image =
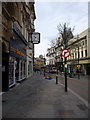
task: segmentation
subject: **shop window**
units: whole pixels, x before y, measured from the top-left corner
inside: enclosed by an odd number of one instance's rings
[[[25,76],[25,62],[23,60],[22,65],[22,80]]]
[[[84,45],[84,41],[82,41],[82,45]]]
[[[16,81],[19,80],[19,62],[18,58],[15,62],[15,77]]]
[[[85,45],[87,45],[87,40],[85,40]]]
[[[75,58],[77,58],[77,53],[75,53]]]
[[[9,59],[9,85],[12,85],[14,82],[14,59],[15,58],[11,57]]]

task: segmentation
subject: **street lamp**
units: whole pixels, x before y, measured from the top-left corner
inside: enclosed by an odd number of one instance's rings
[[[45,58],[45,53],[44,56],[44,77],[45,75],[45,63],[46,65]]]
[[[78,65],[79,65],[79,61],[80,57],[79,52],[79,44],[74,45],[78,48]],[[79,70],[80,66],[78,66],[77,66],[78,74],[78,79],[80,79],[80,73],[79,75],[80,69]],[[73,39],[76,39],[78,42],[79,38],[79,36],[78,34],[76,38]]]

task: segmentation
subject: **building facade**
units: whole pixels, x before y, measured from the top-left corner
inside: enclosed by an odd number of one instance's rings
[[[34,25],[34,21],[36,18],[34,8],[34,2],[27,3],[25,2],[3,2],[2,5],[2,64],[3,68],[2,75],[2,90],[5,91],[6,91],[11,87],[17,84],[17,82],[20,82],[30,76],[33,72],[33,45],[30,40],[30,34],[34,31],[35,31]]]
[[[77,36],[72,38],[73,39],[69,39],[67,45],[67,49],[71,50],[70,51],[70,55],[67,59],[67,65],[68,65],[67,69],[68,73],[70,73],[77,74],[78,72],[83,75],[90,75],[90,71],[89,73],[90,67],[90,46],[89,48],[90,44],[90,28],[88,28],[88,29],[84,31]],[[63,55],[61,55],[63,47],[62,40],[60,37],[57,41],[55,46],[47,49],[47,55],[46,55],[48,59],[47,60],[47,65],[49,66],[53,66],[51,67],[55,66],[58,70],[59,69],[60,72],[64,71],[64,57],[61,56]]]
[[[47,58],[47,66],[49,66],[51,70],[55,70],[54,69],[56,70],[57,69],[62,72],[63,70],[63,59],[61,55],[61,50],[62,52],[63,47],[61,43],[61,39],[59,36],[58,39],[57,38],[55,46],[52,47],[47,49],[47,56],[46,54]]]
[[[81,33],[76,37],[73,37],[75,38],[69,40],[68,45],[68,49],[70,50],[71,54],[67,59],[67,62],[69,70],[69,71],[73,72],[71,71],[77,72],[79,69],[79,72],[83,75],[89,75],[90,73],[89,71],[90,67],[90,46],[89,48],[90,44],[90,35],[89,37],[90,32],[90,28],[86,30]],[[78,66],[77,67],[78,63],[80,65],[79,68],[77,68]]]
[[[37,70],[43,71],[46,66],[46,60],[43,56],[39,57],[41,56],[34,58],[34,66],[35,64],[34,69]]]

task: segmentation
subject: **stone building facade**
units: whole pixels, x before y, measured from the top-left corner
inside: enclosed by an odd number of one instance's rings
[[[11,87],[17,84],[17,82],[20,82],[25,79],[31,75],[32,75],[33,71],[33,56],[34,46],[31,42],[31,33],[35,31],[34,22],[35,18],[36,19],[34,7],[34,2],[3,2],[2,5],[2,65],[3,69],[2,74],[2,90],[5,91],[6,91]]]
[[[35,64],[34,69],[37,70],[43,71],[46,66],[46,59],[43,57],[37,57],[35,58],[34,59],[34,66]]]

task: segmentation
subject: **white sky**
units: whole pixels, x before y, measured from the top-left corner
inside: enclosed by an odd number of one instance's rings
[[[36,18],[35,23],[36,32],[40,32],[41,36],[40,43],[35,45],[35,57],[37,57],[41,54],[43,55],[47,53],[47,48],[51,47],[49,46],[50,42],[49,41],[53,39],[57,39],[56,38],[58,34],[57,26],[60,22],[61,24],[65,22],[71,24],[69,25],[72,29],[75,25],[74,35],[78,34],[88,28],[88,2],[36,2],[35,5]]]

